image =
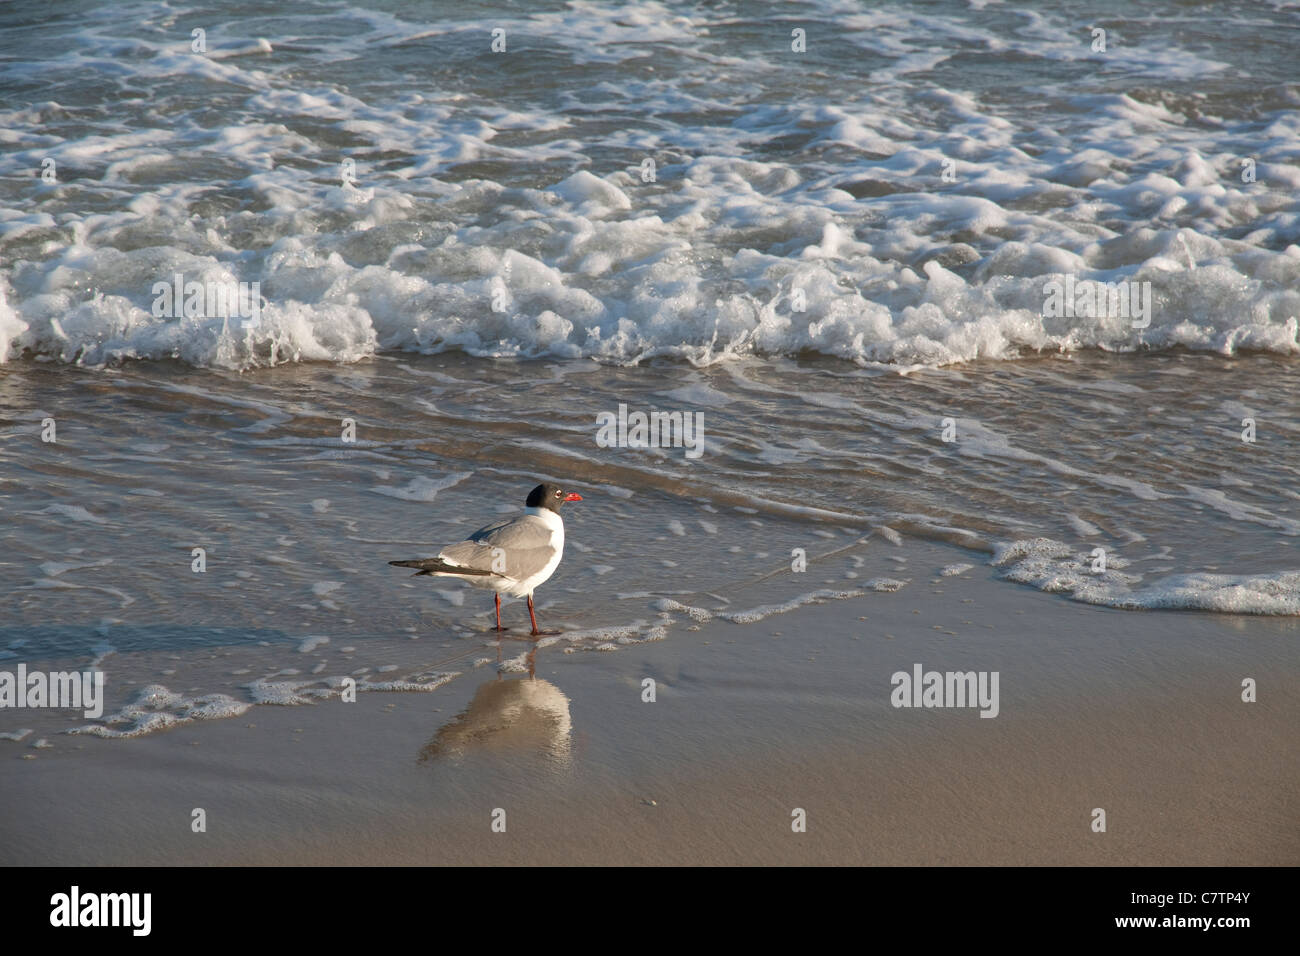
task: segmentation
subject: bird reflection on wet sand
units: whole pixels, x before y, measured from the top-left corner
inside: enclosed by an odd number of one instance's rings
[[[493,752],[538,752],[558,762],[567,763],[570,757],[571,739],[570,700],[552,683],[535,677],[535,661],[537,650],[535,646],[526,656],[528,675],[510,678],[502,674],[480,686],[466,709],[454,719],[440,728],[419,753],[419,762],[427,762],[449,757],[459,758],[474,750]],[[502,658],[499,645],[498,662]]]

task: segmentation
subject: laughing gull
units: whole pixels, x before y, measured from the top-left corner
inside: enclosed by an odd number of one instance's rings
[[[532,592],[553,574],[562,558],[564,543],[564,526],[558,510],[564,503],[583,500],[579,494],[567,492],[552,483],[543,483],[532,490],[527,499],[524,514],[494,522],[476,531],[466,541],[444,548],[435,558],[389,561],[390,565],[418,569],[416,574],[459,578],[476,587],[495,590],[496,631],[505,631],[500,622],[501,594],[526,597],[534,637],[543,634],[537,627]]]

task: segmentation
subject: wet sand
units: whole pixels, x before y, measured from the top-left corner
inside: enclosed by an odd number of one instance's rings
[[[431,693],[365,693],[356,702],[256,708],[243,718],[201,723],[129,741],[60,737],[51,751],[7,746],[1,785],[0,862],[7,864],[700,864],[707,863],[1293,865],[1300,861],[1297,794],[1295,620],[1171,612],[1125,612],[1082,605],[992,580],[985,566],[948,579],[924,576],[955,553],[942,545],[908,544],[912,583],[901,590],[807,606],[744,626],[717,619],[615,652],[563,653],[563,641],[535,654],[535,676],[481,669]],[[985,720],[973,709],[915,709],[890,706],[891,675],[918,663],[928,669],[999,671],[999,715]],[[737,594],[736,606],[777,603],[802,590],[790,574]],[[528,650],[527,642],[512,639],[500,649],[505,661]],[[1241,702],[1241,681],[1258,680],[1258,702]],[[192,810],[206,810],[207,833],[191,833]],[[1094,807],[1106,809],[1106,833],[1091,830]],[[791,832],[794,810],[806,810],[807,832]],[[656,702],[642,701],[644,679],[656,681]],[[491,829],[497,809],[505,810],[505,833]]]

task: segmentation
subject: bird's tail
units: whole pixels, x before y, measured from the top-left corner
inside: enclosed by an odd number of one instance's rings
[[[442,558],[433,558],[393,561],[387,562],[393,566],[412,568],[418,569],[415,576],[436,574],[441,573],[468,576],[489,576],[496,573],[490,570],[484,570],[458,566],[446,563]]]

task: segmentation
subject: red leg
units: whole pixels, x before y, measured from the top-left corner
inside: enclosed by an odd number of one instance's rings
[[[533,599],[530,594],[527,598],[527,604],[530,615],[530,619],[532,623],[532,636],[553,635],[561,633],[557,631],[542,631],[538,629],[535,614]]]
[[[500,615],[501,607],[500,595],[498,592],[495,596],[496,628],[497,631],[503,631],[508,629],[501,627]]]

